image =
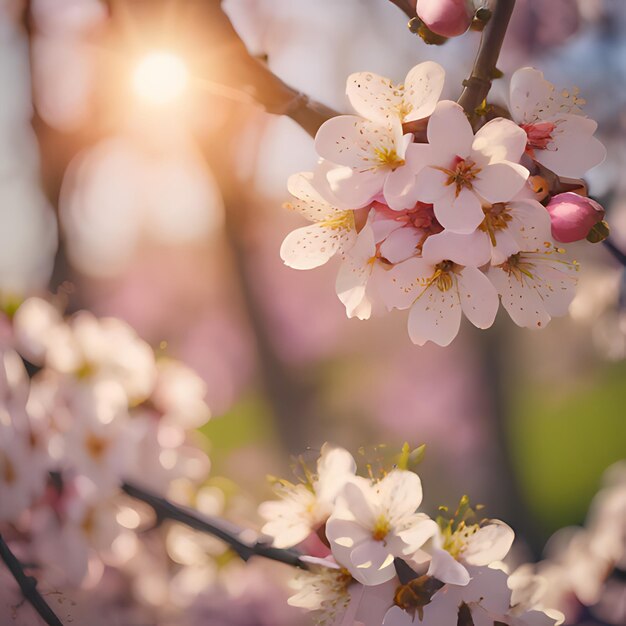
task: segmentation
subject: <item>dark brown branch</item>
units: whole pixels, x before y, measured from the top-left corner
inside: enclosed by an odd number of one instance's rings
[[[159,520],[170,520],[178,522],[198,531],[209,534],[223,541],[246,562],[253,556],[258,556],[304,569],[308,568],[307,564],[301,559],[301,555],[294,550],[281,549],[275,548],[259,539],[249,540],[245,538],[246,531],[225,520],[202,515],[189,509],[179,506],[164,498],[134,484],[124,483],[121,488],[126,494],[149,505],[155,512]]]
[[[33,607],[48,626],[63,626],[61,621],[51,608],[37,589],[37,580],[33,577],[27,575],[18,559],[13,553],[1,535],[0,536],[0,558],[5,564],[18,584],[24,597]]]
[[[465,88],[458,102],[464,109],[470,118],[475,118],[476,110],[486,98],[489,92],[496,73],[496,67],[507,29],[515,4],[515,0],[494,0],[493,12],[489,21],[483,31],[479,48],[473,68],[469,78],[464,83]]]

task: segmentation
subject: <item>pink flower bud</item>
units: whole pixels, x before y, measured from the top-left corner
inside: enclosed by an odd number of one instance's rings
[[[445,37],[453,37],[463,34],[469,27],[471,23],[473,15],[473,4],[467,0],[418,0],[416,8],[417,14],[422,21],[432,32]]]
[[[555,195],[546,207],[550,215],[552,235],[557,242],[568,243],[585,239],[596,224],[603,220],[605,212],[601,205],[590,199],[571,192]]]

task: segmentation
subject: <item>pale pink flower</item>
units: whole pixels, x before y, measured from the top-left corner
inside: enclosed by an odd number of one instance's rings
[[[529,175],[529,171],[518,163],[524,152],[526,137],[519,127],[508,120],[497,118],[487,123],[474,135],[472,128],[462,108],[454,102],[442,101],[437,106],[428,123],[427,133],[429,143],[425,166],[417,175],[416,186],[421,201],[433,203],[436,217],[444,228],[455,232],[472,233],[484,219],[482,207],[483,202],[494,204],[509,201],[522,189]]]
[[[402,470],[393,470],[379,481],[373,483],[365,479],[355,480],[346,484],[341,491],[335,508],[326,525],[326,534],[336,561],[348,569],[354,578],[365,585],[379,585],[395,577],[394,557],[399,557],[416,552],[436,531],[436,523],[423,513],[416,513],[422,499],[421,481],[415,473]]]
[[[423,246],[421,258],[415,257],[397,265],[387,273],[382,296],[388,308],[410,309],[408,324],[409,336],[415,344],[424,345],[428,340],[442,346],[449,345],[458,333],[463,313],[477,328],[489,328],[493,323],[498,307],[498,295],[494,287],[478,267],[489,262],[490,249],[473,245],[470,236],[455,233],[444,231],[427,239]]]
[[[304,172],[290,176],[288,183],[288,190],[297,200],[287,205],[315,224],[299,228],[289,234],[281,245],[280,254],[285,264],[295,269],[311,269],[323,265],[335,254],[347,251],[353,244],[356,238],[356,232],[353,211],[341,209],[328,202],[314,187],[315,173]]]
[[[605,159],[606,150],[600,141],[593,136],[597,126],[596,122],[583,115],[580,107],[585,103],[577,95],[577,90],[558,92],[553,84],[544,79],[543,73],[527,66],[516,71],[511,78],[510,91],[510,109],[513,119],[525,132],[527,136],[526,152],[531,157],[560,176],[575,178],[580,178],[590,169],[601,163]]]
[[[502,264],[490,267],[487,271],[487,276],[497,290],[503,305],[516,325],[532,328],[545,327],[553,317],[565,315],[574,296],[577,280],[578,264],[564,256],[565,251],[548,244],[543,251],[531,252],[520,252],[511,256]]]
[[[395,118],[403,123],[425,119],[433,113],[442,91],[445,78],[445,70],[437,63],[426,61],[415,66],[408,73],[403,84],[394,84],[391,80],[370,72],[361,72],[349,75],[346,92],[351,103],[357,113],[368,120],[384,124]]]

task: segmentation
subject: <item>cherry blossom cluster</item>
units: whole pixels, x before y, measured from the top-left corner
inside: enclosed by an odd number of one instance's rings
[[[348,626],[438,626],[453,624],[528,626],[549,626],[563,622],[560,612],[543,610],[541,594],[524,594],[528,580],[509,575],[503,562],[514,540],[514,531],[503,522],[495,519],[479,519],[465,496],[451,518],[443,506],[439,517],[432,519],[420,509],[422,498],[421,480],[415,472],[408,469],[411,455],[406,445],[394,467],[375,476],[370,465],[368,477],[358,476],[356,462],[347,450],[324,444],[315,472],[307,470],[301,483],[278,481],[275,488],[280,499],[262,503],[258,511],[266,521],[262,531],[273,539],[274,546],[284,548],[296,546],[309,554],[303,559],[310,564],[310,570],[299,575],[295,581],[297,592],[289,601],[291,605],[316,612],[320,623]]]
[[[16,529],[32,553],[28,557],[42,567],[45,583],[76,587],[88,580],[93,584],[102,574],[104,564],[119,566],[136,554],[136,528],[149,523],[147,511],[121,492],[125,480],[186,501],[208,475],[209,460],[194,429],[208,421],[211,413],[204,400],[205,384],[200,377],[177,360],[156,357],[151,347],[137,336],[132,328],[117,318],[97,318],[84,310],[66,319],[49,301],[35,297],[25,300],[11,317],[3,317],[0,363],[0,527]],[[25,361],[32,376],[27,374]]]
[[[411,340],[420,346],[429,341],[445,347],[457,336],[463,315],[479,329],[493,325],[500,302],[517,325],[532,328],[545,327],[552,317],[565,315],[575,294],[579,265],[560,244],[586,239],[597,242],[607,235],[603,207],[583,195],[585,187],[580,177],[604,160],[606,150],[594,134],[597,124],[583,114],[577,92],[559,91],[534,68],[522,68],[511,76],[508,107],[495,109],[485,104],[470,120],[461,106],[452,101],[439,100],[444,84],[444,70],[437,63],[423,62],[412,69],[401,86],[373,73],[354,73],[347,81],[347,96],[358,115],[342,115],[329,119],[318,131],[315,142],[320,161],[315,171],[296,174],[287,183],[294,200],[288,205],[314,224],[292,231],[282,243],[281,258],[294,269],[310,269],[323,265],[336,254],[341,260],[335,288],[348,316],[363,319],[393,309],[409,309],[408,329]]]

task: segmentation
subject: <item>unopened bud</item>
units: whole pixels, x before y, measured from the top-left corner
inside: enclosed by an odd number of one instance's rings
[[[552,235],[557,242],[567,243],[582,240],[591,235],[592,240],[601,241],[590,231],[598,229],[597,236],[601,237],[601,233],[596,226],[601,223],[605,214],[603,207],[592,199],[570,192],[566,192],[553,197],[546,207],[551,219]]]
[[[418,0],[416,8],[417,14],[430,31],[445,37],[452,37],[460,35],[467,31],[473,19],[473,4],[467,0]]]

